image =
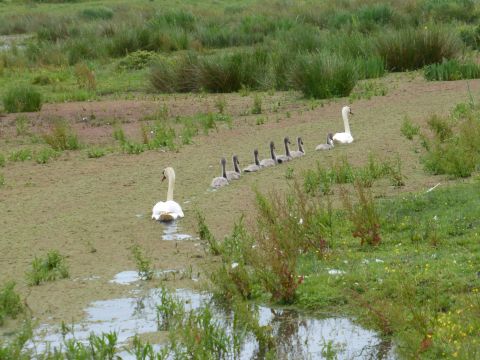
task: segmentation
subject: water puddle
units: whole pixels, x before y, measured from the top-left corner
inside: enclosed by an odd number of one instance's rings
[[[375,332],[364,329],[345,318],[317,318],[305,315],[292,310],[273,309],[261,306],[258,310],[259,325],[269,325],[273,330],[277,343],[278,359],[322,359],[327,347],[335,350],[336,359],[369,359],[373,358],[394,359],[393,351],[387,346],[385,352],[385,345]],[[152,289],[142,296],[107,300],[94,302],[85,310],[86,316],[82,322],[71,326],[70,331],[64,339],[74,338],[86,343],[91,332],[98,334],[117,331],[119,345],[124,345],[136,335],[157,332],[157,306],[160,302],[161,290]],[[60,326],[42,325],[35,330],[34,341],[28,345],[39,353],[49,348],[60,347],[64,340]],[[197,309],[211,300],[211,295],[204,293],[197,293],[179,288],[175,293],[176,297],[183,302],[186,310]],[[242,347],[239,359],[249,359],[254,358],[258,350],[257,342],[252,338],[247,337]],[[215,318],[231,332],[231,321],[222,311],[214,309]],[[134,359],[136,357],[123,350],[119,355],[125,360]],[[162,344],[156,344],[155,348],[160,349]],[[138,290],[133,293],[139,294]]]
[[[129,285],[142,280],[142,278],[137,271],[129,270],[127,271],[123,271],[115,275],[113,279],[109,280],[109,283],[113,283],[123,285]],[[164,280],[168,280],[171,278],[175,279],[177,275],[181,278],[184,277],[188,277],[194,280],[193,275],[184,270],[167,269],[169,270],[158,270],[154,271],[154,278]]]

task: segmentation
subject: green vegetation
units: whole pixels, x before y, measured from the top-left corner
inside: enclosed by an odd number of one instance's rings
[[[480,146],[477,139],[480,134],[480,113],[478,109],[470,107],[465,107],[461,113],[457,111],[446,117],[442,117],[435,115],[431,116],[428,121],[429,132],[421,135],[421,144],[425,151],[422,161],[426,170],[434,174],[447,174],[453,177],[468,177],[480,167]]]
[[[32,269],[26,274],[29,285],[39,285],[43,282],[52,281],[59,279],[68,278],[69,274],[68,268],[66,264],[65,257],[61,255],[57,250],[53,250],[48,252],[44,258],[40,257],[35,257],[32,263]]]
[[[51,148],[43,148],[35,154],[35,161],[39,164],[44,164],[49,163],[50,159],[55,158],[59,156],[59,152]]]
[[[136,243],[131,249],[132,255],[136,264],[138,271],[140,277],[145,280],[149,280],[153,279],[154,273],[152,266],[152,260],[146,255],[144,250]]]
[[[18,294],[15,290],[15,283],[10,281],[3,285],[0,289],[0,326],[2,325],[7,317],[15,318],[24,311],[24,307]]]
[[[87,150],[87,157],[90,158],[99,158],[105,156],[107,152],[106,153],[106,149],[97,147],[92,147]]]
[[[441,63],[437,64],[433,64],[425,67],[424,71],[424,75],[427,80],[434,81],[447,81],[467,79],[475,79],[480,78],[480,65],[474,62],[468,62],[462,63],[457,60],[453,59],[454,60],[445,60]]]
[[[4,94],[3,99],[3,104],[6,111],[11,113],[24,112],[30,112],[39,111],[42,106],[42,99],[41,95],[38,91],[31,87],[22,86],[24,87],[19,87],[11,88]]]
[[[415,135],[418,135],[420,128],[418,125],[414,125],[410,120],[408,117],[405,117],[402,123],[401,130],[402,135],[406,137],[407,139],[412,140]]]
[[[81,146],[77,135],[71,130],[66,121],[62,119],[54,119],[53,127],[50,133],[42,135],[44,140],[53,150],[61,151],[66,150],[78,150]]]

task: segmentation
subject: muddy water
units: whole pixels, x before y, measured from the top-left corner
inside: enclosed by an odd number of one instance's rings
[[[384,345],[377,334],[352,323],[349,319],[340,317],[328,318],[315,318],[291,310],[273,309],[262,306],[258,308],[259,325],[270,325],[276,335],[279,358],[284,359],[322,358],[322,352],[329,343],[336,351],[338,359],[360,359],[377,358]],[[160,300],[161,291],[157,289],[150,289],[144,293],[138,289],[133,289],[129,297],[93,302],[85,311],[86,317],[81,323],[73,325],[70,333],[66,335],[65,339],[75,338],[86,343],[91,332],[98,334],[117,331],[119,345],[124,345],[136,334],[152,333],[157,331],[157,316],[156,307]],[[60,347],[64,340],[60,326],[41,325],[36,329],[33,342],[29,346],[40,353],[47,348]],[[210,303],[211,297],[208,293],[198,293],[183,289],[178,289],[175,293],[176,297],[183,302],[186,310],[197,309],[201,306]],[[246,337],[239,359],[251,359],[257,352],[257,344],[254,339]],[[230,320],[221,312],[214,309],[214,313],[218,321],[231,331]],[[128,352],[124,351],[119,354],[123,359],[135,359]],[[392,351],[383,358],[394,359]],[[163,345],[157,344],[157,349]],[[123,275],[115,278],[124,278]]]

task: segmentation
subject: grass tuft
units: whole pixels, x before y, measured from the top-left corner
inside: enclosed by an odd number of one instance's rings
[[[40,93],[34,88],[29,86],[23,86],[11,88],[6,92],[3,98],[3,102],[5,110],[10,113],[27,112],[32,112],[39,111],[42,106],[42,97]]]
[[[26,274],[27,278],[28,285],[39,285],[43,282],[52,281],[59,279],[68,278],[69,274],[68,268],[64,257],[56,250],[50,250],[44,258],[37,258],[36,256],[32,263],[32,269]]]

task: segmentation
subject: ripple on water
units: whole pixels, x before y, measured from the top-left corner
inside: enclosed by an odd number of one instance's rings
[[[315,318],[290,310],[272,309],[261,305],[258,310],[259,325],[270,325],[277,340],[277,349],[279,358],[286,359],[311,358],[322,359],[322,351],[327,343],[333,344],[338,359],[364,359],[377,358],[384,345],[376,333],[362,328],[346,318]],[[107,300],[94,302],[85,310],[86,318],[80,323],[73,326],[73,332],[76,339],[83,342],[88,342],[89,333],[99,334],[113,331],[117,332],[119,344],[124,344],[136,334],[149,333],[157,331],[157,323],[156,306],[160,301],[161,289],[152,289],[142,296]],[[51,348],[60,346],[64,342],[59,326],[42,325],[35,330],[34,338],[36,350],[41,353],[47,345]],[[186,310],[196,309],[210,301],[211,295],[204,293],[197,293],[179,288],[174,295],[183,302]],[[250,359],[257,352],[257,345],[253,338],[246,338],[239,359]],[[219,310],[214,310],[215,318],[231,332],[231,326],[232,320]],[[134,359],[134,357],[123,351],[120,356],[124,359]],[[391,350],[383,359],[395,359],[392,349]],[[73,338],[72,334],[67,334],[66,339]],[[159,349],[161,345],[154,346]],[[29,347],[34,347],[32,342]]]
[[[174,221],[170,223],[165,223],[163,224],[164,228],[162,238],[162,240],[172,241],[181,240],[190,240],[194,238],[191,235],[178,233],[181,230],[175,221]]]

